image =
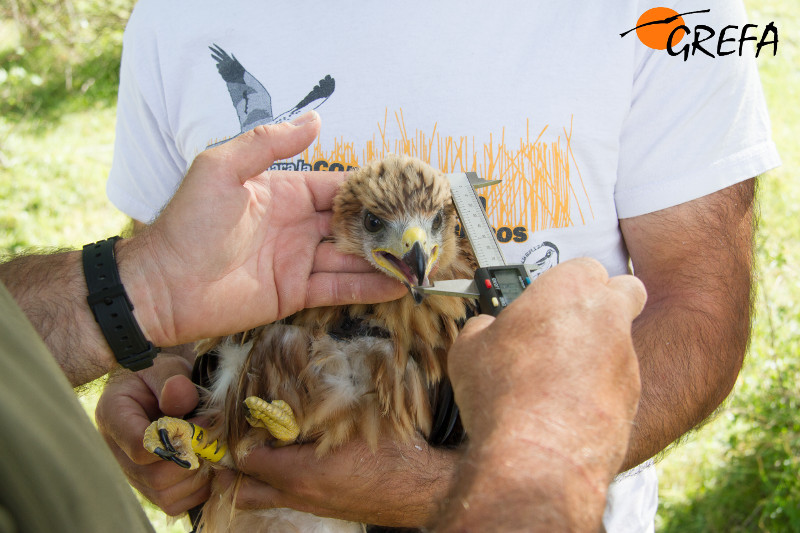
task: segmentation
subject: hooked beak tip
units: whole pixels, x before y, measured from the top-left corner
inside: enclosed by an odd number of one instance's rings
[[[415,242],[410,251],[406,253],[402,260],[410,269],[412,273],[416,278],[414,285],[424,285],[426,280],[425,277],[427,269],[427,255],[419,242]]]
[[[410,291],[413,297],[416,304],[420,304],[425,299],[426,295],[426,294],[411,287]]]

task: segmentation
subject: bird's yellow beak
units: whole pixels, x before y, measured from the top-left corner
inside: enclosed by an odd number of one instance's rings
[[[377,264],[409,287],[431,285],[428,276],[439,257],[439,245],[430,246],[426,232],[418,226],[413,226],[405,230],[399,242],[394,243],[388,247],[372,250],[373,257]],[[415,293],[415,299],[422,300]]]

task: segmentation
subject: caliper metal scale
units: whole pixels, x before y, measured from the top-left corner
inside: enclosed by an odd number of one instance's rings
[[[429,294],[465,297],[479,299],[481,313],[496,316],[520,295],[531,282],[531,276],[537,267],[523,264],[508,265],[501,251],[494,232],[477,194],[476,189],[499,183],[499,180],[491,181],[479,179],[475,172],[446,174],[450,182],[452,197],[463,229],[470,243],[479,266],[473,280],[463,279],[435,281],[431,287],[416,287],[416,290]]]

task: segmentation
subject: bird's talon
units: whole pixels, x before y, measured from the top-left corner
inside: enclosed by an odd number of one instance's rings
[[[192,463],[179,458],[178,456],[174,456],[168,459],[177,465],[182,468],[191,470],[193,467]]]
[[[166,428],[162,428],[158,430],[159,437],[162,443],[168,452],[170,452],[172,456],[176,455],[177,453],[169,438],[169,434]]]
[[[196,427],[184,420],[170,417],[163,417],[153,422],[146,430],[143,440],[144,448],[162,459],[171,461],[183,468],[194,469],[199,467],[199,463],[192,445],[192,439]]]
[[[151,451],[156,455],[159,456],[161,459],[166,460],[170,460],[174,456],[174,452],[167,451],[159,447]]]
[[[152,452],[161,458],[161,459],[173,462],[179,466],[186,469],[191,469],[191,463],[183,460],[178,457],[177,452],[165,450],[161,448],[157,448]]]
[[[251,396],[245,399],[245,404],[249,410],[249,414],[245,416],[249,424],[254,427],[266,428],[276,439],[285,443],[290,443],[295,441],[299,434],[300,430],[293,412],[290,406],[281,400],[276,400],[269,402],[255,396]]]

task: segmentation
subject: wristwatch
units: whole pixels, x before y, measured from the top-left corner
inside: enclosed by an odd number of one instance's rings
[[[116,236],[83,246],[83,267],[88,290],[87,301],[113,354],[121,366],[136,371],[152,366],[155,356],[160,352],[160,348],[156,347],[146,339],[132,312],[133,308],[120,279],[113,246],[120,237]]]

